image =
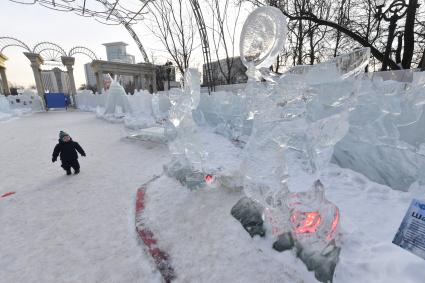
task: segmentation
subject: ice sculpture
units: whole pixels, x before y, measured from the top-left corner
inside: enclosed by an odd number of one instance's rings
[[[407,191],[414,182],[425,183],[425,134],[424,130],[425,126],[424,104],[425,100],[425,84],[419,80],[415,80],[411,83],[392,81],[393,80],[384,81],[376,75],[373,80],[363,79],[357,105],[350,115],[350,132],[336,145],[333,161],[342,167],[352,169],[365,175],[370,179],[398,190]],[[399,76],[403,81],[406,76]]]
[[[339,75],[343,79],[351,77],[355,77],[360,74],[364,74],[365,67],[369,64],[370,54],[370,48],[359,48],[350,53],[338,56],[326,62],[314,65],[299,65],[292,68],[287,72],[292,74],[307,75],[308,80],[322,79],[331,76]],[[327,74],[327,76],[323,76]]]
[[[248,115],[245,93],[241,92],[236,94],[229,91],[218,91],[210,95],[206,93],[201,93],[201,97],[199,105],[193,116],[199,126],[213,128],[214,132],[227,138],[237,145],[242,146],[247,140],[250,134],[251,134],[252,122],[247,120],[247,113]]]
[[[248,69],[247,74],[250,79],[255,78],[255,69],[269,68],[273,63],[285,43],[287,31],[286,18],[278,8],[268,6],[258,8],[249,15],[242,29],[240,40],[240,49],[241,59],[243,63]]]
[[[167,120],[168,118],[168,113],[170,109],[171,105],[169,98],[163,93],[158,93],[160,92],[152,94],[152,103],[151,101],[152,107],[153,115],[157,122],[161,123]],[[179,89],[172,89],[168,92],[170,96],[174,96],[175,93],[179,93],[182,91]]]
[[[124,122],[126,127],[134,130],[143,129],[154,126],[156,122],[153,116],[152,105],[152,95],[147,91],[139,91],[134,93],[134,95],[128,95],[128,100],[131,106],[132,111],[132,115],[125,118]]]
[[[169,112],[169,123],[167,123],[165,129],[166,135],[173,139],[168,145],[172,154],[172,161],[164,168],[167,175],[174,177],[191,189],[199,187],[205,184],[205,175],[203,172],[203,167],[204,151],[202,150],[198,134],[198,128],[193,117],[192,113],[198,106],[200,99],[200,76],[197,70],[193,69],[187,69],[184,78],[184,91],[180,93],[175,93],[170,97],[172,106]]]
[[[128,114],[133,112],[128,101],[127,96],[123,87],[114,79],[111,83],[107,96],[105,108],[103,114],[106,117],[121,118]]]
[[[348,112],[354,105],[358,86],[356,82],[346,79],[356,75],[364,69],[369,57],[369,49],[362,49],[322,64],[289,72],[280,77],[273,78],[274,84],[265,85],[251,81],[247,86],[246,93],[250,119],[254,121],[251,135],[245,148],[243,165],[244,179],[244,190],[247,196],[263,205],[265,209],[265,218],[271,223],[274,234],[288,243],[294,239],[297,253],[309,269],[315,270],[317,278],[322,281],[331,280],[339,255],[339,249],[336,241],[339,218],[339,209],[325,198],[323,185],[319,181],[321,169],[329,163],[336,143],[348,133]],[[274,8],[264,7],[253,12],[244,25],[241,41],[241,54],[252,79],[253,74],[268,77],[273,76],[264,72],[253,72],[253,66],[259,68],[266,67],[274,61],[278,53],[269,50],[280,51],[284,43],[284,37],[261,27],[268,25],[272,17],[279,17],[274,13],[282,13]],[[275,22],[285,25],[285,20]],[[274,28],[283,32],[286,28]]]

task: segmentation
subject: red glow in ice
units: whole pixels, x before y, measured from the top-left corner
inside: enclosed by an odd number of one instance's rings
[[[333,239],[337,226],[339,222],[339,210],[337,207],[336,210],[334,218],[331,225],[331,229],[326,238],[329,241]]]
[[[296,225],[295,232],[295,233],[299,234],[310,233],[314,233],[318,230],[317,229],[321,222],[321,217],[319,213],[320,212],[305,212],[301,213],[298,213],[291,215],[291,222],[295,224]]]
[[[211,184],[212,183],[214,178],[213,177],[213,176],[208,174],[208,175],[205,176],[205,181],[207,184]]]
[[[8,192],[2,195],[1,194],[1,198],[9,196],[15,194],[15,192]]]

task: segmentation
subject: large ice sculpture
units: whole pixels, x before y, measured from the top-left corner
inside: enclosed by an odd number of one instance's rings
[[[245,175],[244,189],[247,195],[262,204],[275,214],[274,227],[278,229],[277,234],[289,229],[289,210],[287,204],[288,194],[292,191],[298,192],[307,190],[320,176],[321,169],[328,165],[332,156],[334,145],[348,133],[348,111],[355,102],[355,96],[358,86],[352,81],[345,81],[336,75],[333,82],[329,81],[325,83],[312,85],[306,83],[303,76],[288,74],[277,80],[277,85],[268,90],[266,87],[256,86],[257,97],[255,98],[254,123],[251,135],[244,152],[245,156],[243,167]]]
[[[294,238],[298,254],[309,269],[315,270],[317,278],[322,281],[331,280],[339,255],[339,249],[336,244],[337,231],[339,220],[339,212],[337,207],[325,198],[323,185],[319,181],[321,169],[329,163],[336,143],[348,133],[348,112],[355,103],[355,96],[358,86],[355,82],[347,79],[361,72],[368,60],[369,49],[361,49],[348,55],[336,58],[329,62],[287,73],[280,77],[273,77],[274,84],[265,85],[251,81],[247,86],[246,93],[250,119],[254,121],[251,135],[245,148],[243,165],[244,181],[244,190],[247,196],[263,205],[265,209],[265,218],[271,223],[274,234],[285,239]],[[253,72],[253,66],[259,68],[268,67],[275,59],[278,53],[269,51],[283,49],[284,40],[281,34],[274,34],[274,30],[283,31],[287,28],[274,28],[270,33],[261,26],[274,25],[270,22],[271,14],[275,19],[280,11],[274,8],[264,7],[253,12],[248,19],[244,26],[241,41],[241,54],[251,76],[260,74],[266,79],[273,75],[263,72]],[[275,22],[285,26],[285,20]]]

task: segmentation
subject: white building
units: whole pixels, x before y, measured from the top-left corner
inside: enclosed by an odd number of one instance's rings
[[[56,67],[51,70],[42,70],[41,73],[43,85],[46,92],[64,93],[69,94],[71,90],[68,73]]]
[[[133,55],[127,54],[126,49],[127,44],[124,42],[113,42],[111,43],[106,43],[102,44],[106,47],[107,57],[107,61],[118,62],[126,63],[135,64],[135,56]]]
[[[124,42],[113,42],[107,43],[102,44],[106,47],[107,61],[124,63],[135,64],[135,56],[127,53],[126,48],[127,44]],[[86,81],[86,86],[97,86],[96,76],[91,66],[91,62],[84,65]],[[120,76],[118,79],[121,85],[125,86],[126,85],[133,82],[133,76]],[[110,83],[108,76],[104,74],[104,84]]]

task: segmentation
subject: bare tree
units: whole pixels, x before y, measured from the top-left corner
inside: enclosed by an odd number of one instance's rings
[[[161,42],[181,73],[184,74],[185,70],[189,67],[190,58],[194,49],[195,29],[194,19],[186,0],[162,0],[158,1],[152,1],[147,5],[153,20],[152,26],[147,26],[152,32]]]
[[[279,0],[245,0],[258,5],[269,5],[278,7],[289,19],[288,29],[292,38],[288,41],[292,44],[292,58],[295,64],[305,64],[305,58],[309,58],[310,63],[315,60],[320,60],[321,55],[313,53],[323,52],[325,57],[330,55],[328,51],[323,51],[333,46],[333,56],[359,46],[369,47],[373,56],[384,66],[388,66],[392,69],[410,68],[412,62],[419,63],[422,53],[417,52],[419,47],[418,40],[418,21],[420,13],[417,0],[393,0],[383,5],[376,0],[343,0],[339,1],[321,0],[291,0],[287,1]],[[324,35],[317,31],[317,27],[327,27],[334,32],[330,38],[328,33]],[[313,50],[313,36],[320,40],[323,35],[322,46]],[[385,6],[388,22],[383,18],[381,13]],[[328,13],[323,13],[320,7],[329,7]],[[396,9],[387,10],[389,6],[396,7]],[[401,65],[395,62],[401,60]],[[393,16],[393,23],[390,22]]]
[[[218,68],[223,77],[225,78],[226,84],[235,83],[234,73],[235,61],[234,55],[235,53],[235,37],[237,24],[240,14],[242,2],[237,3],[232,8],[229,0],[209,0],[207,3],[212,14],[212,21],[210,29],[212,41],[214,46],[214,51],[216,56]],[[220,60],[221,54],[224,54],[224,60]],[[232,18],[229,17],[229,11],[232,16]]]

